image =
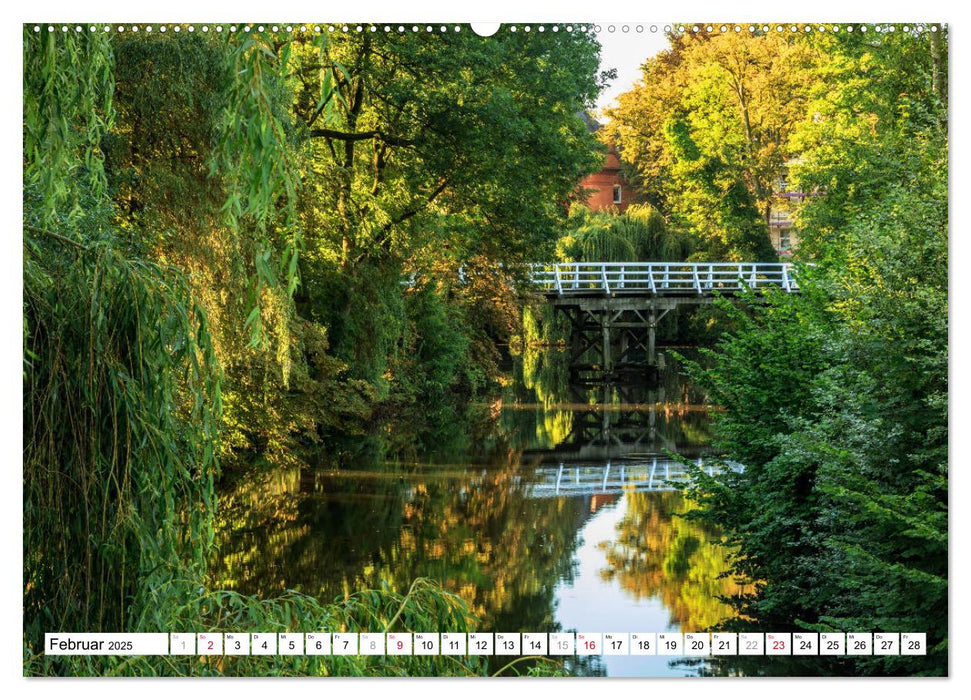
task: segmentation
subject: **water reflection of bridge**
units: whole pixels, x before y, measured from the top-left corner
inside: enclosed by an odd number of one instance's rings
[[[652,406],[624,406],[616,407],[591,406],[573,408],[573,421],[569,435],[552,449],[531,449],[523,451],[523,460],[527,462],[550,462],[605,461],[611,459],[635,457],[647,453],[659,453],[670,451],[686,457],[696,458],[709,451],[700,446],[679,444],[676,438],[665,433],[665,421],[658,419],[659,414],[664,415],[668,408]]]
[[[711,451],[699,445],[685,440],[682,428],[687,414],[705,414],[709,409],[706,405],[685,403],[686,396],[676,403],[667,403],[665,386],[654,389],[637,390],[633,387],[616,384],[603,385],[591,393],[589,387],[573,384],[569,388],[574,403],[559,404],[556,408],[572,413],[570,431],[555,447],[543,449],[528,449],[523,452],[523,461],[535,463],[593,462],[672,452],[685,457],[697,458]],[[593,397],[598,403],[588,403]]]
[[[670,491],[679,490],[683,484],[691,482],[695,477],[685,463],[665,455],[654,455],[646,458],[626,460],[615,462],[609,460],[604,464],[559,463],[555,466],[542,466],[535,469],[532,473],[527,486],[528,493],[534,498],[606,494],[613,494],[635,491]],[[736,463],[707,463],[700,457],[694,460],[694,467],[712,476],[726,469],[741,471],[742,467]]]

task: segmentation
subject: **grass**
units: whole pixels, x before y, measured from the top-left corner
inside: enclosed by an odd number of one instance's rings
[[[185,583],[160,589],[133,631],[200,632],[473,632],[476,621],[461,598],[443,590],[436,582],[418,578],[404,595],[388,589],[360,591],[341,601],[326,605],[309,596],[292,591],[272,600],[260,600],[228,591],[189,591]],[[318,676],[365,677],[478,676],[511,674],[555,675],[561,672],[560,665],[544,657],[526,656],[511,661],[495,671],[490,670],[488,656],[283,656],[47,656],[25,647],[24,675],[35,676]]]

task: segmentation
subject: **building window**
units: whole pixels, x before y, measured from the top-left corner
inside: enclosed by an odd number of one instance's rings
[[[613,185],[613,203],[618,204],[622,203],[622,190],[621,185]]]
[[[770,211],[770,225],[777,226],[785,226],[791,224],[791,214],[788,210],[777,208],[774,205]]]
[[[779,247],[780,251],[787,251],[791,249],[790,229],[786,228],[780,230],[779,239]]]

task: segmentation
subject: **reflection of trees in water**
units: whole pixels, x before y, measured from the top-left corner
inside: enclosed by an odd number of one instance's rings
[[[607,675],[606,667],[603,657],[594,655],[584,656],[577,655],[572,657],[557,657],[564,661],[564,666],[570,675],[586,677],[598,677]]]
[[[600,574],[607,580],[617,580],[622,587],[638,598],[659,597],[670,612],[672,620],[684,631],[700,631],[709,629],[733,614],[732,607],[721,599],[741,594],[745,590],[730,578],[722,576],[728,569],[726,548],[712,542],[712,535],[694,521],[676,515],[692,506],[681,494],[673,492],[657,493],[632,492],[627,494],[627,510],[618,525],[615,541],[601,545],[607,555],[608,567]]]
[[[656,449],[673,449],[679,446],[707,445],[711,440],[709,415],[704,409],[705,397],[700,391],[688,383],[674,360],[670,360],[659,385],[635,384],[578,385],[569,383],[568,353],[552,348],[526,348],[514,363],[514,374],[517,380],[503,395],[503,412],[500,418],[500,428],[513,443],[526,449],[553,449],[569,443],[588,443],[594,441],[644,442],[644,434],[651,433],[647,442],[657,441]],[[591,429],[599,431],[600,435],[591,435]]]
[[[547,407],[578,400],[577,384],[571,381],[569,367],[569,353],[563,347],[523,347],[521,354],[513,358],[513,370],[516,380],[510,393],[512,399],[527,402],[537,401]],[[602,382],[587,383],[581,390],[585,396],[580,401],[635,403],[650,400],[686,404],[703,404],[708,400],[704,389],[690,382],[681,369],[681,365],[671,352],[662,348],[658,351],[664,356],[666,369],[660,374],[658,383],[632,382],[614,382],[608,385],[608,392],[605,399]],[[698,352],[683,348],[676,351],[691,358]]]
[[[503,396],[504,404],[536,404],[542,408],[530,412],[508,411],[500,417],[502,427],[524,443],[550,447],[557,445],[568,437],[572,429],[573,412],[556,407],[571,400],[568,367],[568,353],[550,348],[540,349],[526,346],[520,359],[514,362],[516,379],[507,396]]]
[[[557,582],[572,579],[577,533],[589,515],[589,504],[583,499],[527,500],[518,482],[519,462],[516,452],[497,451],[483,466],[402,463],[345,462],[341,471],[277,470],[249,476],[220,498],[219,554],[212,568],[217,585],[269,597],[292,587],[328,600],[358,589],[388,585],[402,591],[418,576],[432,577],[465,599],[473,613],[482,619],[483,629],[528,630],[555,629],[553,597]]]
[[[270,597],[293,588],[328,600],[362,589],[386,585],[404,591],[417,576],[431,577],[465,599],[485,630],[556,630],[554,595],[558,583],[572,581],[578,533],[591,514],[591,498],[527,499],[523,485],[530,469],[522,464],[522,449],[566,442],[586,422],[585,405],[604,423],[600,401],[656,403],[658,390],[683,399],[674,385],[636,396],[614,386],[578,395],[556,368],[554,359],[530,386],[519,382],[508,388],[502,405],[535,403],[537,410],[503,410],[497,417],[492,406],[480,406],[442,426],[400,419],[367,436],[330,441],[327,455],[308,451],[291,465],[251,469],[223,487],[218,514],[218,550],[211,565],[214,585]],[[639,596],[659,595],[683,627],[697,630],[717,622],[728,609],[715,598],[736,592],[730,581],[716,578],[725,569],[724,551],[710,544],[698,525],[671,515],[686,506],[678,494],[631,494],[616,543],[606,546],[610,565],[605,573]],[[680,445],[707,443],[707,415],[670,401],[657,407],[653,420]],[[606,412],[612,438],[622,437],[623,430],[642,431],[632,416],[644,411],[634,406]],[[592,676],[604,673],[600,659],[586,657],[569,661],[569,672]]]
[[[515,386],[519,391],[519,398],[531,398],[532,393],[540,403],[547,407],[570,400],[569,376],[569,353],[559,348],[539,348],[528,346],[524,348],[520,362],[515,362],[517,379]]]

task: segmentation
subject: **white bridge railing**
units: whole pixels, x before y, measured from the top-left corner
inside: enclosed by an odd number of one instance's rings
[[[539,467],[523,482],[527,487],[529,495],[535,498],[620,493],[635,491],[669,491],[680,490],[682,484],[691,483],[695,476],[686,469],[682,462],[666,458],[655,457],[651,459],[620,461],[612,464],[610,460],[600,464],[576,464]],[[740,474],[745,468],[737,462],[706,463],[701,457],[695,461],[695,466],[711,476],[723,473],[727,469]]]
[[[628,263],[554,263],[532,265],[530,279],[541,291],[563,295],[620,294],[681,295],[690,294],[705,295],[714,292],[731,293],[747,288],[755,290],[770,287],[780,288],[787,292],[798,292],[798,286],[792,277],[792,269],[790,263],[697,263],[632,262]]]

